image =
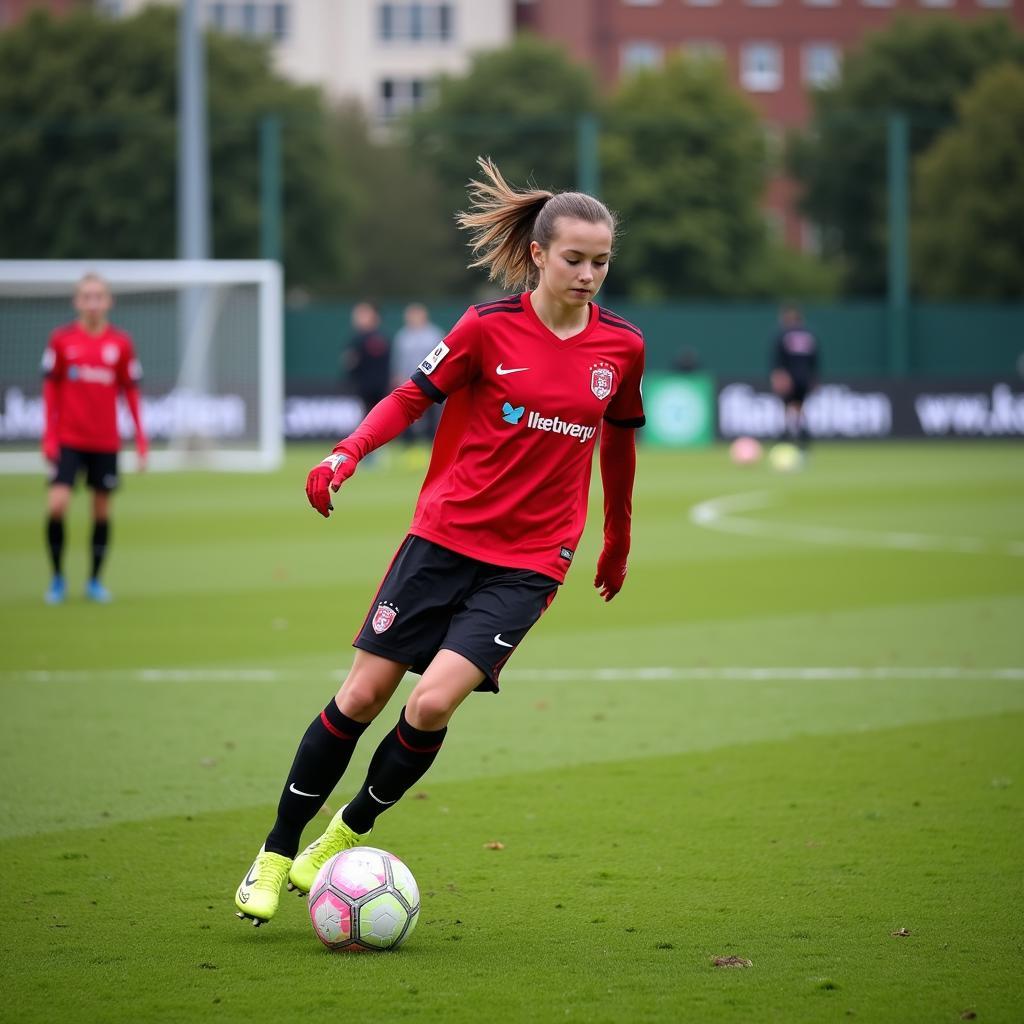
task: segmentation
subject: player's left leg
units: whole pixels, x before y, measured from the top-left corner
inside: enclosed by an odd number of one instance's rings
[[[109,603],[113,597],[100,581],[100,574],[109,549],[111,532],[110,517],[113,491],[118,487],[117,452],[91,452],[87,458],[87,484],[93,492],[92,507],[91,570],[86,589],[86,598],[99,603]]]
[[[448,723],[461,703],[484,681],[485,674],[468,659],[452,650],[441,649],[412,691],[395,728],[384,737],[373,756],[363,786],[341,813],[343,822],[357,834],[367,834],[380,813],[397,802],[423,776],[433,763],[444,741]]]
[[[86,595],[89,600],[101,603],[109,603],[113,597],[100,581],[100,574],[109,548],[111,529],[110,523],[111,495],[108,491],[93,491],[92,511],[91,568],[86,588]]]
[[[452,651],[442,650],[435,657],[412,692],[395,728],[385,736],[372,757],[363,786],[353,799],[337,812],[326,830],[297,857],[289,875],[289,887],[303,893],[309,891],[320,868],[334,854],[362,843],[368,835],[378,814],[396,803],[427,771],[439,752],[445,736],[447,724],[459,705],[484,680],[484,673],[466,659]]]

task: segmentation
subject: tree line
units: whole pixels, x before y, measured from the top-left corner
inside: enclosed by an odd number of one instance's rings
[[[663,67],[630,74],[609,93],[553,44],[525,36],[500,50],[477,55],[464,75],[441,77],[430,104],[380,134],[357,107],[333,107],[316,88],[294,84],[275,73],[265,44],[211,32],[207,44],[213,252],[220,259],[260,255],[260,121],[272,114],[282,121],[283,257],[289,290],[318,296],[439,297],[487,287],[466,268],[465,242],[453,226],[478,154],[492,155],[511,182],[557,189],[577,187],[582,167],[599,182],[600,195],[620,216],[622,233],[610,290],[633,299],[877,296],[884,292],[887,238],[886,116],[900,110],[910,121],[912,281],[915,295],[938,299],[1020,300],[1024,287],[1024,39],[1001,17],[963,21],[939,16],[897,19],[846,56],[839,81],[814,93],[811,125],[780,143],[769,139],[752,104],[730,84],[724,64],[704,58],[673,57]],[[155,6],[125,20],[111,20],[82,12],[57,20],[38,13],[0,35],[0,258],[168,258],[176,255],[176,14]],[[783,169],[798,183],[803,211],[820,230],[821,252],[813,256],[786,249],[767,226],[760,206],[766,182]],[[595,148],[581,134],[588,117],[599,126]]]

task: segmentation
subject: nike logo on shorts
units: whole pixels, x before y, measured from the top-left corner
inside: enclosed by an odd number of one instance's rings
[[[293,782],[289,787],[289,791],[297,795],[304,797],[313,798],[319,797],[321,794],[313,794],[302,791],[296,788]]]
[[[499,375],[505,375],[520,372],[528,371],[530,367],[512,368],[505,369],[500,362],[496,368],[496,373]]]
[[[501,646],[509,648],[513,648],[515,645],[507,642],[501,639],[501,634],[499,633],[495,635],[494,640],[495,643]]]

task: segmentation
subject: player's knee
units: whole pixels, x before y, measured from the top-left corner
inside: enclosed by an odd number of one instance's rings
[[[373,679],[366,676],[350,676],[343,685],[336,698],[338,706],[343,713],[357,721],[367,721],[376,716],[390,698],[391,690],[376,684]]]
[[[423,688],[415,687],[406,703],[406,718],[414,728],[430,731],[440,729],[446,726],[458,705],[458,700],[436,687]]]
[[[50,492],[47,503],[48,513],[52,518],[64,518],[69,504],[70,493],[65,493],[63,489],[59,490],[55,489]]]

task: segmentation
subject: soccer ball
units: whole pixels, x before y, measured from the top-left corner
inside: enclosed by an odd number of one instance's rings
[[[762,445],[754,438],[747,436],[743,436],[735,439],[729,448],[731,460],[738,465],[746,465],[756,463],[763,455]]]
[[[803,456],[799,448],[789,443],[778,443],[772,447],[769,453],[769,459],[773,468],[780,472],[792,472],[801,468],[803,461]]]
[[[339,853],[323,864],[308,896],[308,907],[314,932],[329,949],[341,951],[370,951],[396,948],[406,941],[415,928],[420,908],[419,891],[412,873],[401,860],[389,852],[370,847],[356,847]]]

